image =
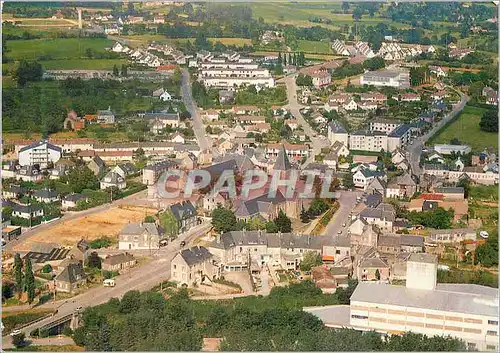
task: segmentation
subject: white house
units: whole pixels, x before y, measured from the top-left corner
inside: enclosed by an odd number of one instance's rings
[[[58,201],[58,195],[56,191],[55,190],[47,189],[43,189],[36,191],[33,195],[34,197],[38,202],[49,203]]]
[[[386,179],[386,177],[385,173],[371,170],[368,168],[364,168],[359,170],[353,175],[353,180],[355,187],[365,189],[367,188],[371,181],[378,177],[384,180]]]
[[[171,94],[166,91],[164,91],[159,97],[160,100],[163,101],[171,101],[172,99],[172,98]]]
[[[341,142],[345,145],[347,146],[349,141],[349,135],[347,131],[342,125],[341,123],[335,120],[332,120],[328,125],[328,139],[332,144],[336,142],[337,141]]]
[[[351,99],[348,103],[343,105],[343,108],[348,111],[357,110],[358,108],[358,104],[353,100],[355,99]]]
[[[185,139],[182,134],[178,133],[173,133],[175,134],[171,136],[171,141],[175,143],[185,144]]]
[[[74,193],[69,195],[62,199],[62,209],[66,210],[71,208],[75,208],[77,206],[77,202],[83,199],[86,203],[88,201],[88,197],[84,195]]]
[[[116,187],[119,189],[125,189],[126,187],[126,183],[125,178],[124,178],[116,172],[110,171],[104,177],[101,181],[100,184],[100,189],[106,189],[112,187]]]
[[[31,166],[37,164],[42,168],[46,168],[49,163],[55,163],[61,158],[62,154],[62,150],[61,148],[46,141],[39,141],[24,147],[19,150],[19,164],[22,166]]]
[[[29,219],[39,217],[41,217],[45,214],[41,205],[30,205],[14,204],[13,208],[12,217],[17,217],[25,219]]]

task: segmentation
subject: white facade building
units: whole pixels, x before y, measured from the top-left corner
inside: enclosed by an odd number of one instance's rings
[[[55,163],[61,158],[62,154],[62,149],[46,141],[40,141],[24,147],[19,150],[19,164],[22,166],[31,166],[37,164],[42,168],[46,168],[49,163]]]

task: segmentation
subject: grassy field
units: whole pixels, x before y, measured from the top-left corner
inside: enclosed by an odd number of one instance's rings
[[[54,310],[48,309],[31,309],[28,311],[20,311],[4,312],[2,315],[2,321],[5,326],[5,331],[10,332],[28,323],[45,316]]]
[[[301,51],[309,53],[331,54],[333,54],[330,43],[328,42],[316,41],[302,40],[298,40],[298,51]]]
[[[37,57],[46,55],[52,57],[52,59],[79,59],[85,56],[86,50],[90,48],[95,53],[99,52],[101,53],[105,52],[105,48],[113,46],[113,41],[102,38],[60,38],[56,39],[40,39],[17,41],[7,41],[8,52],[7,56],[16,60],[23,59],[36,59]]]
[[[232,45],[239,46],[250,45],[252,44],[251,39],[243,38],[209,38],[210,42],[214,43],[216,42],[220,42],[225,45]]]
[[[487,147],[492,147],[496,150],[498,147],[498,133],[489,133],[480,130],[479,126],[480,116],[487,110],[480,108],[466,106],[462,113],[460,115],[452,124],[448,126],[437,135],[433,139],[429,140],[429,144],[444,143],[449,143],[451,139],[456,138],[461,142],[470,146],[475,151],[481,151]]]
[[[72,59],[68,60],[57,60],[41,61],[42,67],[47,70],[55,70],[57,69],[64,70],[80,69],[85,70],[112,70],[115,64],[119,67],[123,64],[127,63],[127,59]]]

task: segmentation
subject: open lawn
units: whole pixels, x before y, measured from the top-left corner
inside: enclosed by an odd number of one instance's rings
[[[298,51],[302,51],[308,53],[332,54],[333,54],[333,52],[331,48],[331,44],[328,42],[316,41],[302,40],[298,40]]]
[[[488,146],[498,150],[498,133],[489,133],[480,130],[479,125],[480,117],[486,110],[481,108],[466,106],[458,118],[452,123],[446,127],[437,135],[427,143],[429,144],[449,143],[451,139],[456,138],[462,143],[469,145],[475,151],[481,151]]]
[[[216,42],[220,42],[225,45],[232,45],[239,46],[250,45],[252,44],[251,39],[243,38],[209,38],[210,42],[214,43]]]
[[[86,57],[86,50],[90,49],[95,53],[101,53],[105,52],[105,48],[113,46],[113,41],[102,38],[60,38],[56,39],[38,39],[18,41],[7,41],[7,46],[9,50],[7,54],[8,57],[18,60],[23,58],[28,59],[35,59],[41,56],[49,56],[53,59],[78,59]]]
[[[121,207],[115,207],[101,212],[64,221],[48,229],[43,230],[24,242],[16,246],[15,251],[27,251],[36,243],[57,243],[63,246],[73,246],[78,240],[82,239],[93,240],[105,236],[115,239],[125,224],[143,220],[146,214],[153,214],[158,211],[153,208],[148,208],[136,206],[125,206]]]
[[[89,70],[112,70],[114,66],[121,67],[121,65],[127,63],[127,59],[72,59],[68,60],[58,60],[40,61],[44,69],[49,70],[70,70],[74,69]]]
[[[4,132],[2,136],[5,144],[7,144],[13,141],[20,140],[28,138],[37,140],[41,139],[41,134],[37,133],[31,133],[27,135],[23,133],[19,132]],[[118,131],[114,132],[106,132],[106,141],[111,142],[121,142],[128,141],[127,133],[123,131]],[[50,138],[63,139],[77,138],[81,137],[76,132],[72,131],[64,131],[49,135]],[[85,138],[94,138],[98,139],[95,133],[91,131],[85,130]]]

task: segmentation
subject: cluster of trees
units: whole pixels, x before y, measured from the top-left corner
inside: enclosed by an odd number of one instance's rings
[[[31,304],[35,297],[35,283],[34,274],[32,269],[32,265],[30,260],[25,261],[24,265],[19,253],[16,253],[14,257],[14,273],[16,285],[16,290],[20,296],[24,292],[28,293],[27,294],[28,303]],[[23,266],[24,268],[24,274],[23,271]]]
[[[437,207],[435,210],[418,212],[416,211],[408,212],[405,217],[414,225],[424,225],[422,226],[438,229],[447,229],[451,228],[453,220],[454,214],[453,209],[446,210],[441,207]]]
[[[321,254],[318,253],[313,251],[309,251],[304,254],[304,255],[303,259],[300,264],[300,270],[303,271],[311,271],[312,268],[318,266],[322,264],[322,259]]]
[[[302,208],[300,216],[302,222],[305,223],[309,222],[309,220],[314,218],[325,212],[330,209],[330,205],[328,202],[323,199],[319,198],[316,198],[312,200],[308,210],[306,211],[304,207],[302,207]]]
[[[476,261],[485,267],[489,267],[498,266],[498,232],[495,231],[493,234],[490,234],[487,240],[484,244],[479,245],[476,250]]]
[[[383,58],[377,57],[365,60],[362,64],[351,64],[346,60],[341,67],[334,70],[332,74],[332,77],[339,79],[346,77],[362,74],[366,70],[377,70],[381,68],[385,67],[385,62]]]
[[[304,52],[294,52],[293,55],[290,51],[288,54],[284,53],[279,52],[277,61],[278,65],[282,65],[284,66],[288,65],[303,66],[305,65],[305,56]]]
[[[73,109],[79,114],[95,114],[97,110],[111,107],[116,114],[132,114],[139,111],[149,110],[155,108],[151,98],[143,96],[152,94],[150,89],[144,88],[144,83],[134,80],[121,82],[113,80],[102,80],[94,79],[86,81],[79,79],[69,79],[61,81],[45,81],[34,84],[27,84],[27,82],[40,79],[39,64],[35,62],[26,66],[21,61],[17,78],[20,84],[26,84],[21,88],[4,88],[2,98],[3,127],[4,131],[14,131],[52,133],[62,130],[64,120],[69,110]],[[165,89],[175,92],[178,88],[172,80],[166,80],[162,84]],[[104,129],[96,125],[95,129]]]
[[[30,3],[6,3],[3,9],[4,13],[9,13],[18,18],[49,18],[59,12],[62,13],[65,18],[76,18],[77,15],[75,7],[66,7],[62,4],[58,4],[54,2],[42,3]]]
[[[203,337],[222,337],[220,350],[225,351],[331,351],[332,347],[340,351],[410,351],[417,350],[440,351],[457,351],[466,349],[463,342],[454,338],[432,337],[409,333],[399,336],[386,337],[382,340],[380,334],[373,332],[363,332],[350,329],[332,329],[325,327],[321,321],[311,314],[303,311],[301,307],[340,304],[348,298],[357,284],[353,280],[346,290],[340,289],[334,294],[323,294],[310,280],[284,287],[274,287],[268,297],[259,297],[253,296],[224,301],[191,301],[185,289],[175,292],[166,300],[161,293],[132,291],[125,294],[121,300],[114,298],[105,304],[86,309],[83,314],[83,326],[75,330],[73,337],[76,344],[84,346],[87,350],[100,351],[120,350],[127,351],[141,350],[186,351],[200,351]]]
[[[495,110],[486,110],[481,117],[479,124],[481,130],[487,132],[492,132],[497,133],[498,131],[498,109],[493,109]]]
[[[263,88],[258,91],[254,85],[250,85],[244,89],[240,89],[237,93],[235,99],[236,104],[260,105],[264,104],[271,105],[278,105],[286,102],[287,97],[286,88],[281,86],[276,87],[272,88]]]
[[[296,85],[299,86],[306,86],[310,87],[313,86],[312,77],[308,75],[305,75],[301,73],[300,72],[296,78]]]
[[[276,233],[280,231],[283,233],[291,232],[292,230],[291,221],[281,209],[278,213],[278,216],[273,220],[265,222],[257,218],[252,218],[247,221],[241,220],[237,220],[233,211],[232,211],[219,205],[212,212],[212,224],[216,233],[225,233],[231,231],[237,231],[245,229],[248,230],[265,230],[270,233]]]
[[[481,270],[461,270],[457,269],[443,270],[438,269],[437,274],[437,283],[462,283],[475,284],[492,287],[494,288],[498,288],[498,277],[494,274],[487,271]]]

